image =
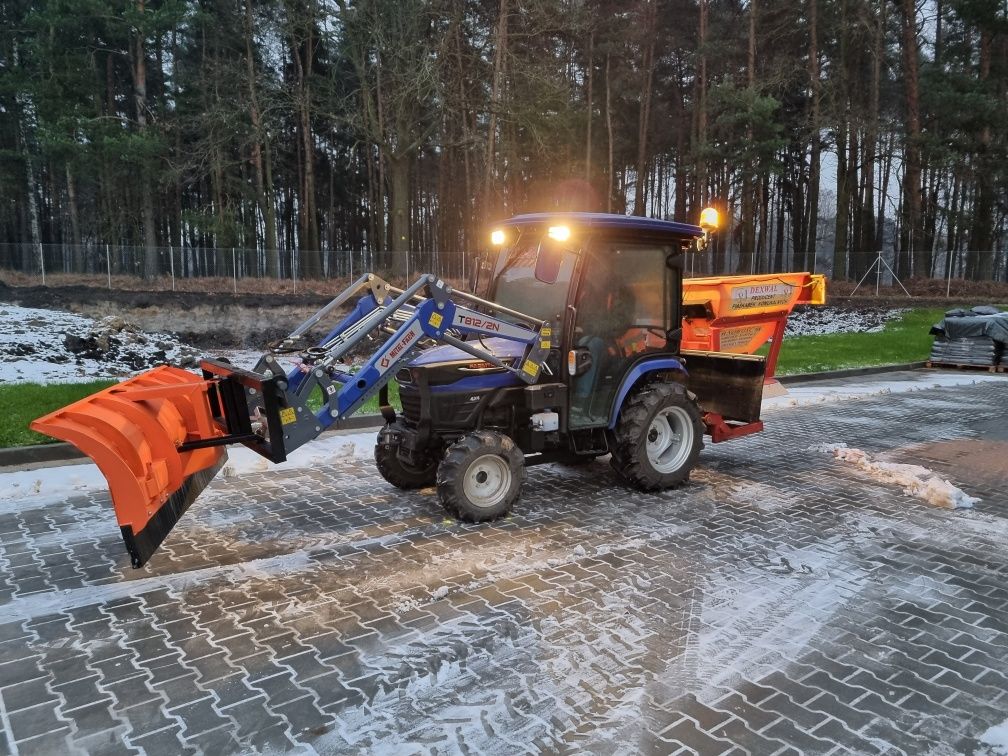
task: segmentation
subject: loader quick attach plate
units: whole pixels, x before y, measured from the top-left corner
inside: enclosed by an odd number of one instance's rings
[[[229,435],[215,420],[208,395],[212,383],[188,371],[164,365],[92,395],[34,421],[30,428],[73,444],[96,463],[106,479],[122,536],[134,567],[143,565],[228,458],[221,444]]]

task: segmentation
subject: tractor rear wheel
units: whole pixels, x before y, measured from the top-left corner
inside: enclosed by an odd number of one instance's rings
[[[611,465],[622,480],[644,491],[653,491],[675,487],[687,481],[703,446],[703,425],[699,408],[681,385],[673,383],[650,383],[634,391],[623,405],[613,436]]]
[[[438,466],[438,459],[432,456],[428,457],[422,466],[411,465],[398,457],[399,444],[385,442],[385,438],[393,426],[387,425],[379,434],[374,451],[376,466],[380,474],[385,480],[398,488],[408,490],[435,486]]]
[[[507,513],[519,498],[526,474],[523,454],[509,437],[496,432],[479,430],[468,434],[449,447],[437,471],[437,486],[439,497],[444,507],[464,521],[479,522],[493,520]]]

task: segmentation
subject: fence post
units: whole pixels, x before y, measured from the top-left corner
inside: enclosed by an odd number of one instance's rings
[[[170,271],[172,286],[172,291],[174,292],[176,288],[175,281],[174,263],[173,250],[173,246],[170,242],[169,247]]]
[[[40,244],[39,246],[38,244],[40,263],[42,284],[43,288],[46,284],[46,274],[44,256],[44,247]]]
[[[234,290],[236,296],[238,292],[237,287],[237,271],[236,256],[236,252],[234,247],[232,247],[233,276]]]
[[[946,261],[949,273],[948,274],[946,294],[946,298],[950,298],[950,290],[952,275],[955,264],[956,254],[956,250],[949,250],[948,254],[950,258]]]
[[[111,280],[111,274],[110,251],[110,244],[106,243],[106,259],[107,265],[108,283],[108,287],[110,291],[112,289]]]
[[[294,247],[291,254],[292,260],[292,271],[293,289],[293,293],[296,294],[297,274],[297,262],[296,247]]]

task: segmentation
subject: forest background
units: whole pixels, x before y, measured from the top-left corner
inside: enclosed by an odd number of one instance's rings
[[[694,221],[708,203],[720,208],[727,224],[696,272],[719,273],[819,269],[838,279],[860,279],[881,251],[898,276],[1008,281],[1008,1],[988,0],[409,0],[7,0],[0,5],[0,269],[113,273],[155,277],[172,265],[172,274],[316,278],[347,274],[347,261],[398,276],[421,267],[458,277],[486,241],[489,222],[525,211],[579,210],[629,213]]]

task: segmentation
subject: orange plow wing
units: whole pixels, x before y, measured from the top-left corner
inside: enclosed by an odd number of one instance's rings
[[[69,442],[94,461],[107,480],[118,523],[134,568],[143,565],[228,458],[223,446],[179,448],[197,442],[207,442],[227,435],[215,420],[208,391],[212,382],[179,368],[161,366],[92,395],[31,422],[32,430]]]

